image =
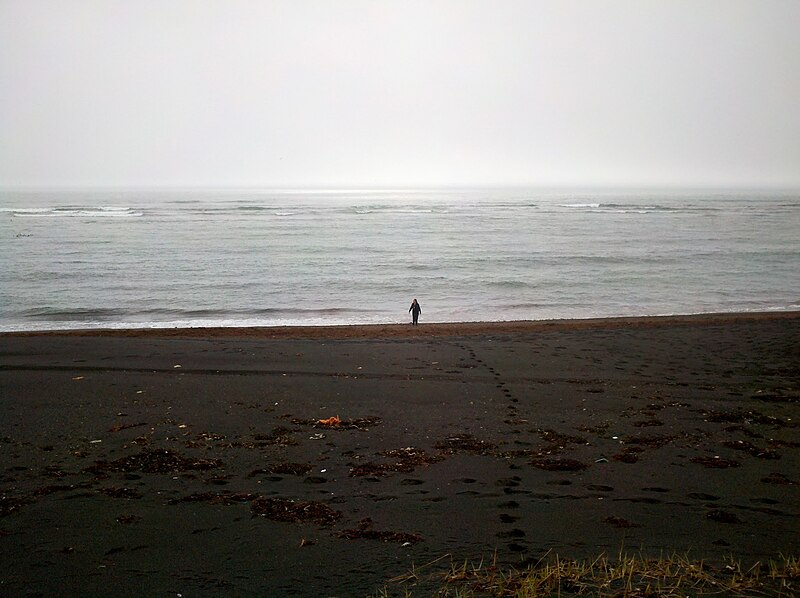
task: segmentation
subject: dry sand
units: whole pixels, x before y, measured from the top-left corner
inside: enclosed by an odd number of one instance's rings
[[[678,552],[713,561],[732,555],[745,562],[797,553],[800,545],[800,312],[560,322],[265,329],[204,329],[0,335],[0,595],[365,595],[383,588],[388,579],[448,554],[456,561],[496,558],[502,564],[525,565],[550,551],[578,559],[626,549],[656,556]],[[421,580],[413,595],[428,595],[433,585]],[[317,423],[337,415],[339,426]],[[423,571],[446,567],[449,557]]]

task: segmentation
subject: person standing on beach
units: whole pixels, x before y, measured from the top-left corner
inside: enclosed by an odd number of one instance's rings
[[[414,298],[410,307],[408,311],[412,313],[412,324],[417,326],[418,322],[418,317],[421,312],[421,308],[416,298]]]

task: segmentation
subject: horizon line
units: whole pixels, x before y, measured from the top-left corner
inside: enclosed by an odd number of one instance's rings
[[[735,191],[748,192],[759,191],[782,192],[800,192],[800,184],[795,186],[777,185],[753,185],[698,184],[692,185],[666,184],[508,184],[460,185],[362,186],[332,186],[328,185],[308,186],[228,185],[181,185],[177,184],[161,185],[121,185],[111,184],[89,185],[80,184],[70,185],[6,185],[0,184],[0,193],[15,192],[69,192],[92,191],[115,192],[193,192],[202,191],[229,192],[248,191],[253,192],[290,193],[340,194],[351,193],[397,193],[443,191],[447,190],[460,191],[514,190],[543,191]]]

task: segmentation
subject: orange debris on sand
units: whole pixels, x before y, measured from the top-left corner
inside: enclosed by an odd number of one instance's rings
[[[341,419],[337,416],[333,416],[327,419],[321,419],[317,422],[323,425],[333,426],[337,426],[341,424]]]

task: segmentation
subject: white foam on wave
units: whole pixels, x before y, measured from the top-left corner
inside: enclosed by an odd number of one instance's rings
[[[112,218],[119,217],[125,218],[130,217],[140,217],[144,215],[142,211],[129,207],[108,206],[92,207],[75,206],[75,207],[18,208],[13,207],[7,208],[0,208],[0,212],[7,213],[16,218],[40,218],[44,217],[59,218],[90,217]]]
[[[348,317],[274,318],[221,318],[199,319],[176,319],[160,321],[67,321],[45,321],[0,325],[0,332],[30,332],[84,330],[172,329],[205,328],[244,328],[267,327],[311,327],[403,323],[401,320],[389,321],[386,317],[365,315]]]

